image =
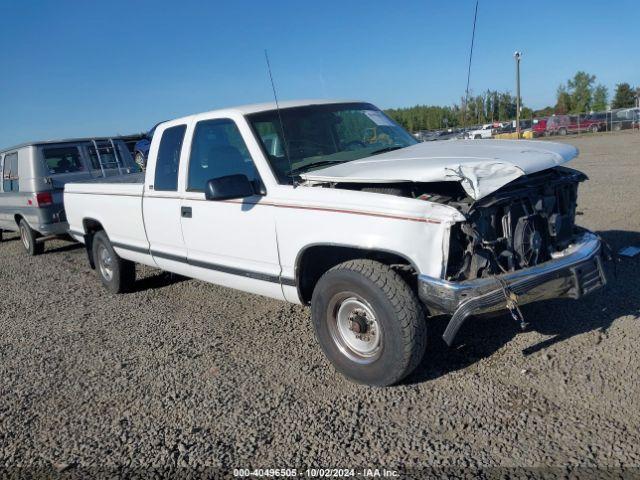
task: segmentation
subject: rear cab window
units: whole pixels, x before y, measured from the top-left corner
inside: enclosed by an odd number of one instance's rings
[[[166,129],[162,134],[158,150],[155,168],[154,181],[154,190],[159,191],[177,191],[180,156],[186,129],[186,125],[178,125]]]

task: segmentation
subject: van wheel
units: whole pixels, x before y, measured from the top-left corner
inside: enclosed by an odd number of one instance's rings
[[[39,235],[32,229],[24,219],[21,219],[19,225],[19,231],[22,243],[25,249],[29,255],[33,256],[41,254],[44,252],[44,243],[38,243],[37,239]]]
[[[394,271],[384,264],[371,260],[360,259],[345,262],[334,267],[322,276],[315,287],[312,297],[312,320],[317,338],[325,354],[339,372],[356,382],[377,386],[387,386],[397,383],[413,371],[423,357],[426,343],[426,322],[421,304],[409,285]]]
[[[135,281],[135,264],[118,256],[114,250],[105,232],[101,231],[94,234],[92,252],[97,271],[103,285],[110,293],[123,293],[131,290]]]

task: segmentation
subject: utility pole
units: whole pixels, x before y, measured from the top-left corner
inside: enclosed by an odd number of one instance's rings
[[[521,53],[517,51],[513,54],[516,62],[516,104],[517,108],[516,113],[516,126],[517,138],[519,139],[521,138],[520,119],[521,99],[520,101],[520,63]]]

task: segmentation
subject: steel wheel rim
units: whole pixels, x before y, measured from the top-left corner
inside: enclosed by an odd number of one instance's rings
[[[24,246],[28,252],[29,249],[30,251],[30,242],[26,227],[22,226],[20,226],[20,236]]]
[[[380,356],[382,348],[383,333],[379,322],[372,307],[363,299],[352,293],[343,293],[333,297],[329,305],[328,317],[329,329],[332,339],[341,353],[354,362],[364,364],[372,363]],[[361,332],[357,333],[358,328]]]
[[[101,274],[106,281],[111,281],[113,277],[113,259],[109,251],[104,245],[100,245],[98,249],[98,261]]]

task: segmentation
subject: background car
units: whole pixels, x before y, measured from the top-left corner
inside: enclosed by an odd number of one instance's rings
[[[532,130],[535,137],[544,136],[542,135],[547,135],[547,119],[545,118],[541,118],[537,119],[533,119],[532,126]]]
[[[151,128],[143,137],[135,143],[134,150],[133,154],[135,162],[144,170],[146,168],[146,164],[149,150],[151,143],[156,127],[163,122],[159,122]]]

